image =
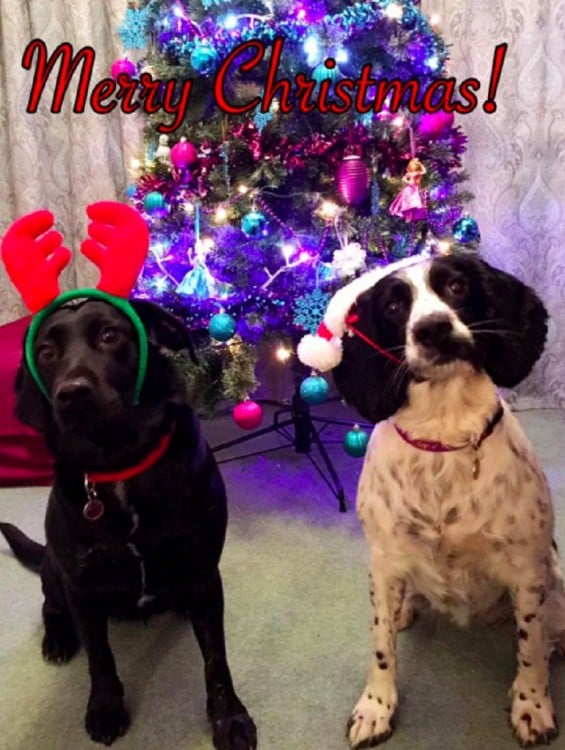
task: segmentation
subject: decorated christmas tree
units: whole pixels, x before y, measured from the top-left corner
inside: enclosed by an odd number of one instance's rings
[[[476,223],[462,211],[467,198],[461,161],[467,141],[445,101],[447,52],[443,40],[415,2],[394,0],[353,3],[337,0],[271,1],[249,0],[142,0],[130,5],[120,31],[125,57],[115,63],[112,74],[148,75],[161,82],[161,96],[166,98],[165,82],[171,81],[177,100],[190,91],[180,123],[178,112],[163,113],[163,107],[148,115],[143,152],[133,171],[128,197],[146,219],[151,231],[151,251],[135,294],[158,301],[200,332],[198,367],[186,362],[192,380],[211,408],[222,397],[238,403],[256,388],[254,372],[258,346],[268,340],[282,364],[293,358],[297,339],[318,325],[330,294],[364,270],[418,253],[472,251],[479,239]],[[427,95],[426,112],[420,101]]]

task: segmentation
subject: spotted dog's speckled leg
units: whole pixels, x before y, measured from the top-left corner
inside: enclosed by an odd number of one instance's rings
[[[547,581],[545,577],[534,579],[530,576],[513,591],[513,598],[518,634],[518,671],[511,690],[512,703],[510,720],[516,736],[522,746],[527,747],[539,744],[547,744],[558,735],[558,729],[548,685],[548,664],[549,658],[547,616]]]
[[[389,738],[393,730],[392,719],[397,706],[397,695],[395,683],[396,671],[396,631],[404,596],[405,584],[387,575],[385,556],[374,548],[371,554],[370,577],[370,590],[373,613],[371,663],[367,685],[355,707],[348,722],[348,736],[352,748],[372,747]]]

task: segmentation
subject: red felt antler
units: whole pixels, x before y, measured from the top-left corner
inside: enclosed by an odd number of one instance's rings
[[[101,276],[97,288],[102,291],[120,297],[127,298],[133,288],[147,256],[149,245],[149,231],[145,222],[138,212],[125,204],[107,201],[95,203],[87,207],[87,214],[91,220],[88,229],[90,237],[81,243],[81,252],[100,268]]]
[[[62,245],[63,236],[58,231],[48,231],[54,226],[54,215],[46,210],[41,210],[22,217],[13,223],[4,236],[1,247],[1,255],[10,279],[19,292],[30,312],[34,313],[49,305],[59,294],[59,276],[64,267],[70,262],[71,251]]]

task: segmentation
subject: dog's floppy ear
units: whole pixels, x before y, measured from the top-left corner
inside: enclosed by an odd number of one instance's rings
[[[178,351],[184,349],[188,350],[192,359],[196,361],[194,349],[189,329],[178,319],[158,305],[147,300],[131,300],[131,304],[141,319],[147,331],[149,340],[158,346],[164,347],[173,351]]]
[[[396,363],[377,351],[359,336],[346,334],[342,339],[343,349],[342,362],[332,371],[337,388],[347,404],[355,408],[363,418],[373,423],[386,419],[397,411],[406,401],[409,378],[406,366]],[[405,330],[385,330],[376,307],[376,292],[374,287],[358,297],[355,309],[358,319],[355,327],[373,342],[384,348],[395,347],[394,353],[400,355],[399,347],[404,344]]]
[[[484,327],[493,333],[480,334],[481,326],[477,326],[476,338],[484,353],[485,360],[484,368],[497,386],[513,387],[519,383],[528,375],[543,351],[547,333],[547,312],[542,302],[533,290],[511,275],[493,267],[483,261],[477,259],[482,289],[485,299]]]
[[[20,421],[41,433],[45,432],[51,417],[51,407],[47,400],[38,387],[31,375],[26,364],[22,362],[19,367],[16,375],[15,384],[16,401],[15,410],[15,414]]]

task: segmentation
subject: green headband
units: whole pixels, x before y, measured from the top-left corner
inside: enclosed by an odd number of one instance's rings
[[[78,289],[65,292],[59,295],[54,301],[34,315],[26,335],[24,350],[25,360],[30,372],[38,387],[49,402],[51,397],[39,373],[35,359],[34,345],[40,326],[50,314],[70,300],[81,298],[95,299],[105,301],[119,310],[130,319],[138,334],[139,350],[139,363],[134,392],[134,404],[138,405],[141,391],[147,371],[148,349],[147,333],[141,319],[129,301],[123,298],[112,295],[97,289]]]

